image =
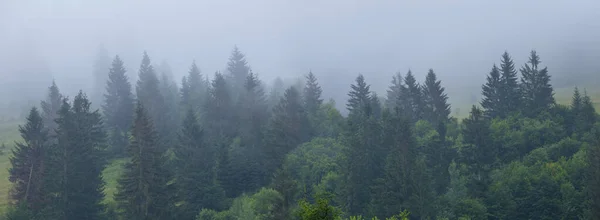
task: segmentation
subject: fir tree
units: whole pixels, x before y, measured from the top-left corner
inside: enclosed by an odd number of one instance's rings
[[[202,113],[202,107],[206,101],[207,93],[207,83],[205,82],[201,73],[195,62],[193,62],[189,70],[188,74],[185,78],[182,84],[181,93],[181,98],[182,108],[186,109],[191,107],[197,114]]]
[[[168,219],[170,207],[168,196],[168,171],[164,169],[164,160],[159,146],[157,133],[151,120],[142,104],[138,102],[135,112],[135,116],[131,133],[132,137],[128,149],[130,157],[129,161],[123,167],[124,171],[118,181],[117,193],[114,195],[123,219]]]
[[[206,123],[208,136],[212,139],[208,141],[214,146],[224,146],[224,144],[229,144],[231,139],[235,136],[237,130],[234,124],[235,114],[232,99],[225,80],[221,73],[217,72],[211,84],[209,91],[209,96],[205,104],[206,112]]]
[[[510,114],[519,110],[521,106],[521,92],[519,87],[517,73],[515,69],[513,60],[507,52],[503,53],[500,68],[500,81],[501,85],[500,102],[502,105],[500,116],[506,116]]]
[[[165,131],[163,139],[165,143],[175,143],[177,139],[177,130],[179,129],[181,116],[180,115],[180,110],[179,105],[180,101],[179,96],[179,89],[174,81],[170,78],[166,72],[161,73],[160,87],[160,91],[163,96],[165,105],[164,110],[165,123],[164,121]]]
[[[500,75],[500,71],[496,65],[494,64],[490,73],[486,78],[486,83],[482,87],[482,92],[483,98],[481,102],[481,106],[482,106],[485,112],[486,117],[491,118],[501,117],[505,117],[507,115],[502,115],[502,105],[501,100],[502,100],[500,96],[502,92],[502,87]]]
[[[239,50],[237,46],[234,46],[228,61],[227,66],[228,80],[230,81],[230,85],[232,90],[232,100],[236,101],[243,90],[247,75],[250,73],[250,67],[249,67],[244,54]]]
[[[290,87],[285,92],[284,96],[273,110],[272,117],[269,123],[264,146],[265,147],[264,151],[267,157],[265,163],[266,173],[271,174],[275,172],[277,168],[279,168],[283,162],[285,155],[302,143],[308,140],[308,127],[306,114],[302,104],[302,101],[299,93],[294,87]]]
[[[57,208],[64,219],[101,219],[104,208],[102,201],[104,197],[103,189],[104,184],[101,173],[106,164],[103,154],[106,136],[104,131],[100,113],[89,108],[91,104],[85,95],[80,91],[70,106],[64,99],[57,121],[58,125],[57,133],[58,141],[56,148],[52,150],[52,169],[55,169],[56,175],[52,175],[54,180],[51,184],[57,184],[55,189],[58,196]]]
[[[385,103],[387,109],[393,110],[397,107],[398,107],[402,108],[401,104],[405,104],[403,99],[407,89],[403,82],[402,74],[399,71],[392,79],[391,84],[387,92],[386,105]]]
[[[528,62],[521,70],[522,77],[521,80],[521,88],[523,96],[523,108],[528,116],[534,116],[542,112],[547,110],[554,105],[555,101],[553,95],[553,89],[550,83],[550,76],[548,75],[547,66],[540,70],[538,67],[540,63],[540,59],[535,50],[532,51]]]
[[[489,122],[485,117],[483,111],[477,107],[473,106],[470,113],[470,116],[464,120],[464,127],[462,131],[464,142],[466,145],[462,147],[460,153],[462,161],[471,166],[471,172],[473,176],[469,184],[469,190],[474,198],[485,196],[482,194],[485,192],[490,180],[488,176],[489,171],[492,169],[492,165],[495,163],[496,151],[491,141],[491,132],[489,128]]]
[[[146,52],[144,52],[143,58],[139,69],[137,85],[136,86],[137,102],[142,103],[145,109],[147,109],[148,114],[153,122],[155,123],[155,127],[160,137],[164,137],[168,136],[167,126],[165,125],[166,117],[164,97],[160,90],[160,82],[156,73]],[[166,150],[162,143],[161,145],[161,150]]]
[[[432,69],[430,69],[426,77],[423,94],[425,100],[426,112],[424,113],[428,114],[427,118],[430,123],[437,126],[440,123],[445,123],[448,119],[450,112],[450,106],[447,102],[448,98],[444,88],[441,85],[441,81],[437,79],[436,75]]]
[[[578,125],[577,131],[581,133],[589,132],[594,126],[598,119],[598,116],[591,100],[590,96],[588,95],[586,90],[584,90],[584,97],[583,95],[581,106],[581,110],[577,117],[576,122],[578,122],[579,127]]]
[[[111,147],[110,151],[113,155],[124,156],[126,151],[125,151],[128,141],[128,137],[127,133],[132,123],[134,106],[134,100],[131,90],[131,86],[121,59],[117,55],[112,63],[108,76],[108,80],[106,83],[106,92],[104,96],[104,104],[102,107],[105,120],[105,125],[109,133],[109,143]]]
[[[310,71],[306,77],[306,82],[303,95],[305,108],[308,114],[314,116],[322,103],[323,103],[323,99],[321,98],[322,90],[318,83],[315,75]]]
[[[193,219],[199,213],[202,208],[215,209],[221,209],[220,203],[224,199],[224,192],[216,182],[215,166],[216,168],[215,152],[209,147],[204,139],[204,133],[199,125],[192,109],[189,109],[184,119],[181,133],[179,136],[179,146],[175,151],[177,159],[177,172],[176,177],[178,189],[178,194],[183,202],[180,207],[182,211],[182,219]]]
[[[411,71],[409,70],[404,79],[404,83],[406,84],[407,90],[406,97],[402,100],[406,100],[406,105],[405,110],[412,120],[414,122],[415,122],[423,118],[424,107],[423,98],[423,92],[420,85],[416,81]]]
[[[370,116],[372,113],[370,85],[367,85],[362,74],[358,74],[360,75],[356,79],[356,84],[352,84],[351,87],[352,90],[348,93],[349,98],[350,97],[346,106],[351,115],[363,115]]]
[[[245,90],[240,99],[237,106],[238,114],[238,121],[240,122],[239,131],[239,135],[242,139],[243,144],[252,149],[257,148],[262,140],[262,131],[264,126],[268,120],[267,105],[265,94],[261,82],[254,73],[250,72],[244,85]]]
[[[10,193],[11,200],[18,204],[24,204],[28,210],[37,213],[48,205],[49,196],[44,184],[44,179],[47,157],[46,152],[49,146],[48,133],[43,124],[43,120],[35,106],[30,111],[27,122],[24,126],[19,126],[19,131],[24,142],[16,142],[16,148],[12,150],[12,156],[10,157],[9,180],[12,184],[12,189]]]
[[[41,102],[41,106],[42,110],[41,116],[43,119],[43,123],[49,134],[49,138],[55,135],[55,130],[57,127],[55,120],[58,116],[58,111],[60,110],[62,103],[62,99],[63,97],[58,88],[54,80],[48,90],[48,94],[46,100]]]

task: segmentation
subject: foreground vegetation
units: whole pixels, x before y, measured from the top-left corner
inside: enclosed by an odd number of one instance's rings
[[[134,93],[119,56],[115,57],[109,72],[98,70],[107,80],[104,100],[91,100],[103,103],[100,111],[95,111],[83,91],[71,100],[64,98],[55,84],[50,87],[47,99],[31,110],[27,119],[19,128],[21,137],[7,165],[10,184],[8,219],[389,219],[596,219],[600,214],[600,123],[592,99],[585,89],[574,89],[568,104],[556,104],[564,98],[554,96],[548,69],[541,66],[539,57],[533,50],[528,61],[518,71],[508,53],[503,54],[500,65],[492,67],[482,88],[483,98],[479,105],[472,107],[469,116],[462,120],[451,117],[444,86],[430,69],[424,82],[417,82],[411,72],[394,75],[385,99],[373,93],[362,75],[358,75],[348,94],[347,116],[342,116],[332,101],[324,102],[315,74],[308,73],[303,83],[285,87],[281,81],[267,87],[251,71],[242,53],[235,47],[229,60],[227,73],[216,73],[209,83],[194,63],[179,87],[162,69],[159,76],[146,53],[143,57]]]

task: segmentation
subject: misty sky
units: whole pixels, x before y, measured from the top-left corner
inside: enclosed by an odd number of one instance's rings
[[[410,67],[421,81],[429,67],[435,70],[450,94],[451,101],[464,100],[475,94],[493,64],[498,62],[503,51],[508,49],[520,68],[532,48],[536,49],[555,80],[555,84],[568,82],[573,74],[597,74],[594,69],[599,68],[600,32],[600,4],[597,0],[565,1],[552,0],[544,1],[485,1],[441,0],[437,1],[317,0],[286,1],[278,0],[233,1],[229,0],[193,1],[189,0],[0,0],[0,74],[5,84],[23,77],[24,69],[40,74],[51,74],[61,87],[77,89],[90,87],[93,58],[99,45],[103,44],[112,56],[120,54],[132,75],[136,73],[143,51],[147,50],[154,63],[158,64],[164,60],[170,64],[177,79],[185,74],[193,59],[204,73],[212,75],[216,70],[223,70],[231,50],[235,44],[245,53],[252,69],[269,83],[275,76],[298,76],[311,70],[321,79],[326,95],[341,99],[348,91],[349,85],[358,73],[363,73],[376,91],[382,95],[395,71],[405,73]],[[43,77],[28,77],[27,81],[47,79]],[[466,94],[464,88],[474,89]]]

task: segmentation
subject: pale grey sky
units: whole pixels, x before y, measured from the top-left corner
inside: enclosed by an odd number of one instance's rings
[[[326,96],[343,99],[357,73],[363,73],[376,91],[383,95],[393,73],[397,71],[405,73],[410,67],[421,81],[428,68],[433,68],[442,80],[454,102],[461,102],[479,93],[478,88],[494,63],[498,63],[501,54],[507,49],[520,67],[532,49],[536,49],[554,77],[555,84],[568,82],[573,74],[589,73],[599,68],[600,32],[600,2],[591,0],[570,1],[548,0],[527,1],[509,0],[502,1],[446,0],[428,1],[402,0],[306,0],[298,1],[264,0],[247,1],[239,0],[170,0],[0,0],[0,74],[5,84],[33,80],[43,81],[53,77],[61,87],[70,92],[90,88],[91,80],[92,62],[99,44],[103,43],[113,57],[116,53],[122,56],[131,74],[135,74],[143,50],[147,50],[156,65],[167,60],[178,79],[185,74],[190,63],[195,60],[204,73],[210,74],[223,69],[233,45],[237,45],[246,55],[251,67],[268,83],[275,77],[296,77],[312,69],[322,81]]]

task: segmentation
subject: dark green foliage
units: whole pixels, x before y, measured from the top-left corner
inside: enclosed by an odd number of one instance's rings
[[[300,210],[297,214],[301,220],[335,220],[339,218],[342,212],[330,205],[329,206],[328,200],[324,199],[318,199],[315,204],[311,204],[306,201],[300,201]]]
[[[495,163],[497,152],[492,142],[489,122],[485,117],[483,111],[477,107],[473,105],[469,118],[463,120],[464,127],[463,128],[462,133],[464,145],[460,148],[460,157],[462,162],[469,165],[469,170],[472,175],[468,183],[470,195],[474,197],[482,197],[489,182],[489,173]]]
[[[366,84],[364,77],[361,73],[356,79],[356,84],[351,84],[351,90],[348,94],[349,97],[348,102],[346,105],[350,115],[363,115],[370,116],[372,113],[371,97],[370,86]]]
[[[534,116],[542,112],[547,110],[554,105],[555,101],[553,95],[554,95],[552,86],[550,84],[550,77],[548,74],[547,66],[539,70],[538,66],[541,62],[539,57],[534,49],[532,52],[527,65],[526,63],[521,70],[522,77],[521,82],[521,89],[523,97],[523,109],[527,116]]]
[[[46,100],[41,102],[41,107],[42,111],[41,116],[43,119],[43,123],[45,127],[48,131],[50,137],[55,136],[55,129],[57,128],[57,124],[54,120],[58,118],[58,112],[61,108],[62,102],[63,97],[58,88],[54,80],[52,84],[48,90],[48,94]]]
[[[507,116],[512,113],[520,110],[522,98],[518,80],[517,71],[515,70],[514,63],[508,52],[504,52],[502,56],[500,68],[500,81],[501,85],[500,100],[501,105],[499,116],[503,117]]]
[[[124,156],[126,151],[126,147],[128,143],[128,135],[127,133],[132,123],[133,117],[134,103],[133,95],[131,91],[131,86],[121,59],[117,55],[113,61],[113,62],[108,75],[108,80],[106,83],[106,92],[104,95],[104,105],[102,106],[105,123],[109,136],[108,142],[110,145],[110,150],[111,155],[120,156]]]
[[[142,104],[138,102],[135,112],[134,122],[131,131],[132,138],[128,148],[129,160],[123,167],[124,171],[118,181],[117,193],[115,195],[115,201],[117,202],[121,217],[125,219],[168,219],[170,208],[170,194],[168,186],[169,176],[169,171],[164,168],[165,161],[159,148],[157,133],[151,120]]]
[[[218,210],[222,208],[221,204],[224,199],[224,192],[216,182],[216,167],[215,152],[209,147],[204,139],[204,133],[199,125],[192,109],[189,109],[183,122],[183,127],[179,139],[179,145],[175,150],[177,160],[176,165],[176,182],[178,189],[178,195],[183,203],[180,206],[182,219],[193,219],[202,208],[206,208]]]
[[[588,216],[592,219],[600,219],[600,145],[596,144],[589,147],[587,151],[587,155],[586,159],[588,164],[588,168],[586,169],[587,189],[588,196],[589,202],[589,211]]]
[[[297,183],[293,178],[291,173],[289,169],[285,167],[277,170],[273,176],[272,182],[271,184],[273,189],[277,190],[281,194],[282,198],[281,203],[277,205],[277,209],[275,213],[275,219],[289,219],[291,214],[291,210],[293,207],[297,190]]]
[[[32,213],[37,213],[48,206],[49,200],[48,192],[45,186],[46,184],[45,179],[48,156],[47,152],[50,145],[48,137],[48,133],[43,124],[43,120],[35,106],[30,111],[27,122],[24,126],[19,126],[19,131],[24,142],[17,142],[15,147],[12,151],[12,156],[10,157],[9,180],[13,185],[10,194],[10,198],[15,204],[19,204],[24,207],[17,207],[14,211],[26,210]]]
[[[500,71],[496,65],[494,64],[490,73],[486,78],[486,83],[482,87],[482,93],[483,97],[481,102],[481,106],[482,106],[485,112],[486,117],[490,118],[501,117],[506,116],[500,114],[504,114],[502,107],[502,100],[501,96],[502,92],[502,84],[500,75]]]
[[[426,77],[425,84],[423,90],[423,95],[425,102],[424,104],[425,108],[425,117],[431,124],[436,126],[441,123],[445,123],[448,119],[450,112],[450,104],[447,103],[448,98],[444,88],[441,85],[441,81],[437,79],[436,75],[432,69],[430,69]]]
[[[103,129],[103,125],[99,111],[93,111],[89,108],[91,104],[81,90],[70,105],[64,100],[63,105],[59,113],[57,135],[58,142],[49,153],[50,161],[49,168],[51,173],[48,185],[52,194],[58,196],[52,211],[66,219],[101,219],[104,208],[102,204],[104,183],[100,174],[106,163],[103,152],[105,148],[106,135]]]

